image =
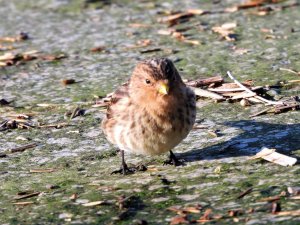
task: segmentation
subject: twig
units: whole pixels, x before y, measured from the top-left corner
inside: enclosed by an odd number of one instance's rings
[[[14,200],[19,200],[27,198],[30,198],[36,196],[40,194],[40,192],[36,192],[32,193],[24,195],[19,196],[14,198]]]
[[[58,129],[66,126],[74,126],[74,125],[67,123],[60,123],[56,124],[48,124],[36,126],[39,128],[54,128]]]
[[[22,152],[26,150],[27,149],[36,147],[38,144],[36,143],[33,143],[19,147],[8,150],[10,151],[10,153]]]
[[[222,77],[220,76],[216,76],[208,78],[204,79],[201,79],[193,80],[185,82],[186,84],[186,85],[194,87],[198,87],[205,86],[212,84],[221,83],[224,81]]]
[[[249,116],[250,118],[265,114],[267,112],[273,108],[267,108],[263,110]]]
[[[73,111],[70,117],[70,121],[71,120],[77,115],[79,110],[81,109],[77,106]]]
[[[55,171],[57,170],[55,170],[51,168],[52,169],[30,169],[30,173],[50,173]]]
[[[300,75],[300,72],[295,71],[290,69],[284,68],[279,68],[279,70],[284,71],[290,72],[295,74]]]
[[[241,199],[242,198],[248,194],[252,192],[253,188],[250,188],[240,194],[237,198],[237,199]]]
[[[12,204],[14,205],[19,205],[24,206],[33,204],[35,203],[31,201],[29,202],[16,202]]]
[[[266,103],[273,105],[283,105],[283,103],[279,101],[271,101],[266,99],[262,97],[257,95],[256,93],[252,91],[248,88],[246,87],[242,84],[236,79],[231,75],[230,71],[227,71],[227,75],[239,86],[249,93],[256,94],[255,98],[256,98]]]

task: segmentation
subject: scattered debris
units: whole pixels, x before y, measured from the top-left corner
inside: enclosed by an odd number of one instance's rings
[[[265,147],[264,146],[260,152],[259,152],[254,156],[249,159],[255,159],[262,158],[268,161],[284,166],[293,166],[297,161],[297,159],[276,152],[276,149],[270,149]]]
[[[67,57],[66,54],[61,53],[56,55],[41,55],[39,51],[35,50],[31,50],[33,51],[29,51],[21,53],[17,53],[7,52],[3,55],[0,55],[0,68],[3,67],[15,65],[18,65],[25,62],[35,60],[37,59],[49,61],[53,61],[60,60]]]

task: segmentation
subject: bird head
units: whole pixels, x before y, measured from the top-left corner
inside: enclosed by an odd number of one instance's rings
[[[131,95],[135,96],[139,96],[143,101],[150,100],[155,100],[159,98],[168,98],[168,96],[173,95],[177,87],[183,83],[180,76],[172,61],[166,58],[154,58],[156,59],[151,59],[140,62],[135,68],[131,77],[130,82],[130,91]]]

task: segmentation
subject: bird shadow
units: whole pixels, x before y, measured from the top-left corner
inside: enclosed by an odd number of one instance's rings
[[[187,152],[181,153],[177,153],[178,157],[183,159],[187,162],[191,162],[203,160],[207,160],[224,159],[233,157],[248,156],[254,155],[261,150],[262,147],[275,148],[279,152],[289,155],[293,154],[293,151],[300,150],[300,124],[276,124],[251,120],[241,120],[239,121],[231,121],[223,123],[224,126],[235,128],[243,132],[227,141],[202,148],[195,148]],[[225,133],[224,137],[226,137]]]

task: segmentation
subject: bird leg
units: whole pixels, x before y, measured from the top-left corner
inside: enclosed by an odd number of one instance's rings
[[[122,162],[121,160],[121,168],[118,170],[113,171],[111,174],[115,174],[119,173],[124,175],[129,174],[135,172],[131,170],[130,170],[125,161],[124,150],[120,150]]]
[[[170,152],[169,159],[163,162],[165,163],[162,164],[167,165],[174,165],[175,167],[178,166],[183,165],[183,162],[177,159],[173,152],[170,150]]]

